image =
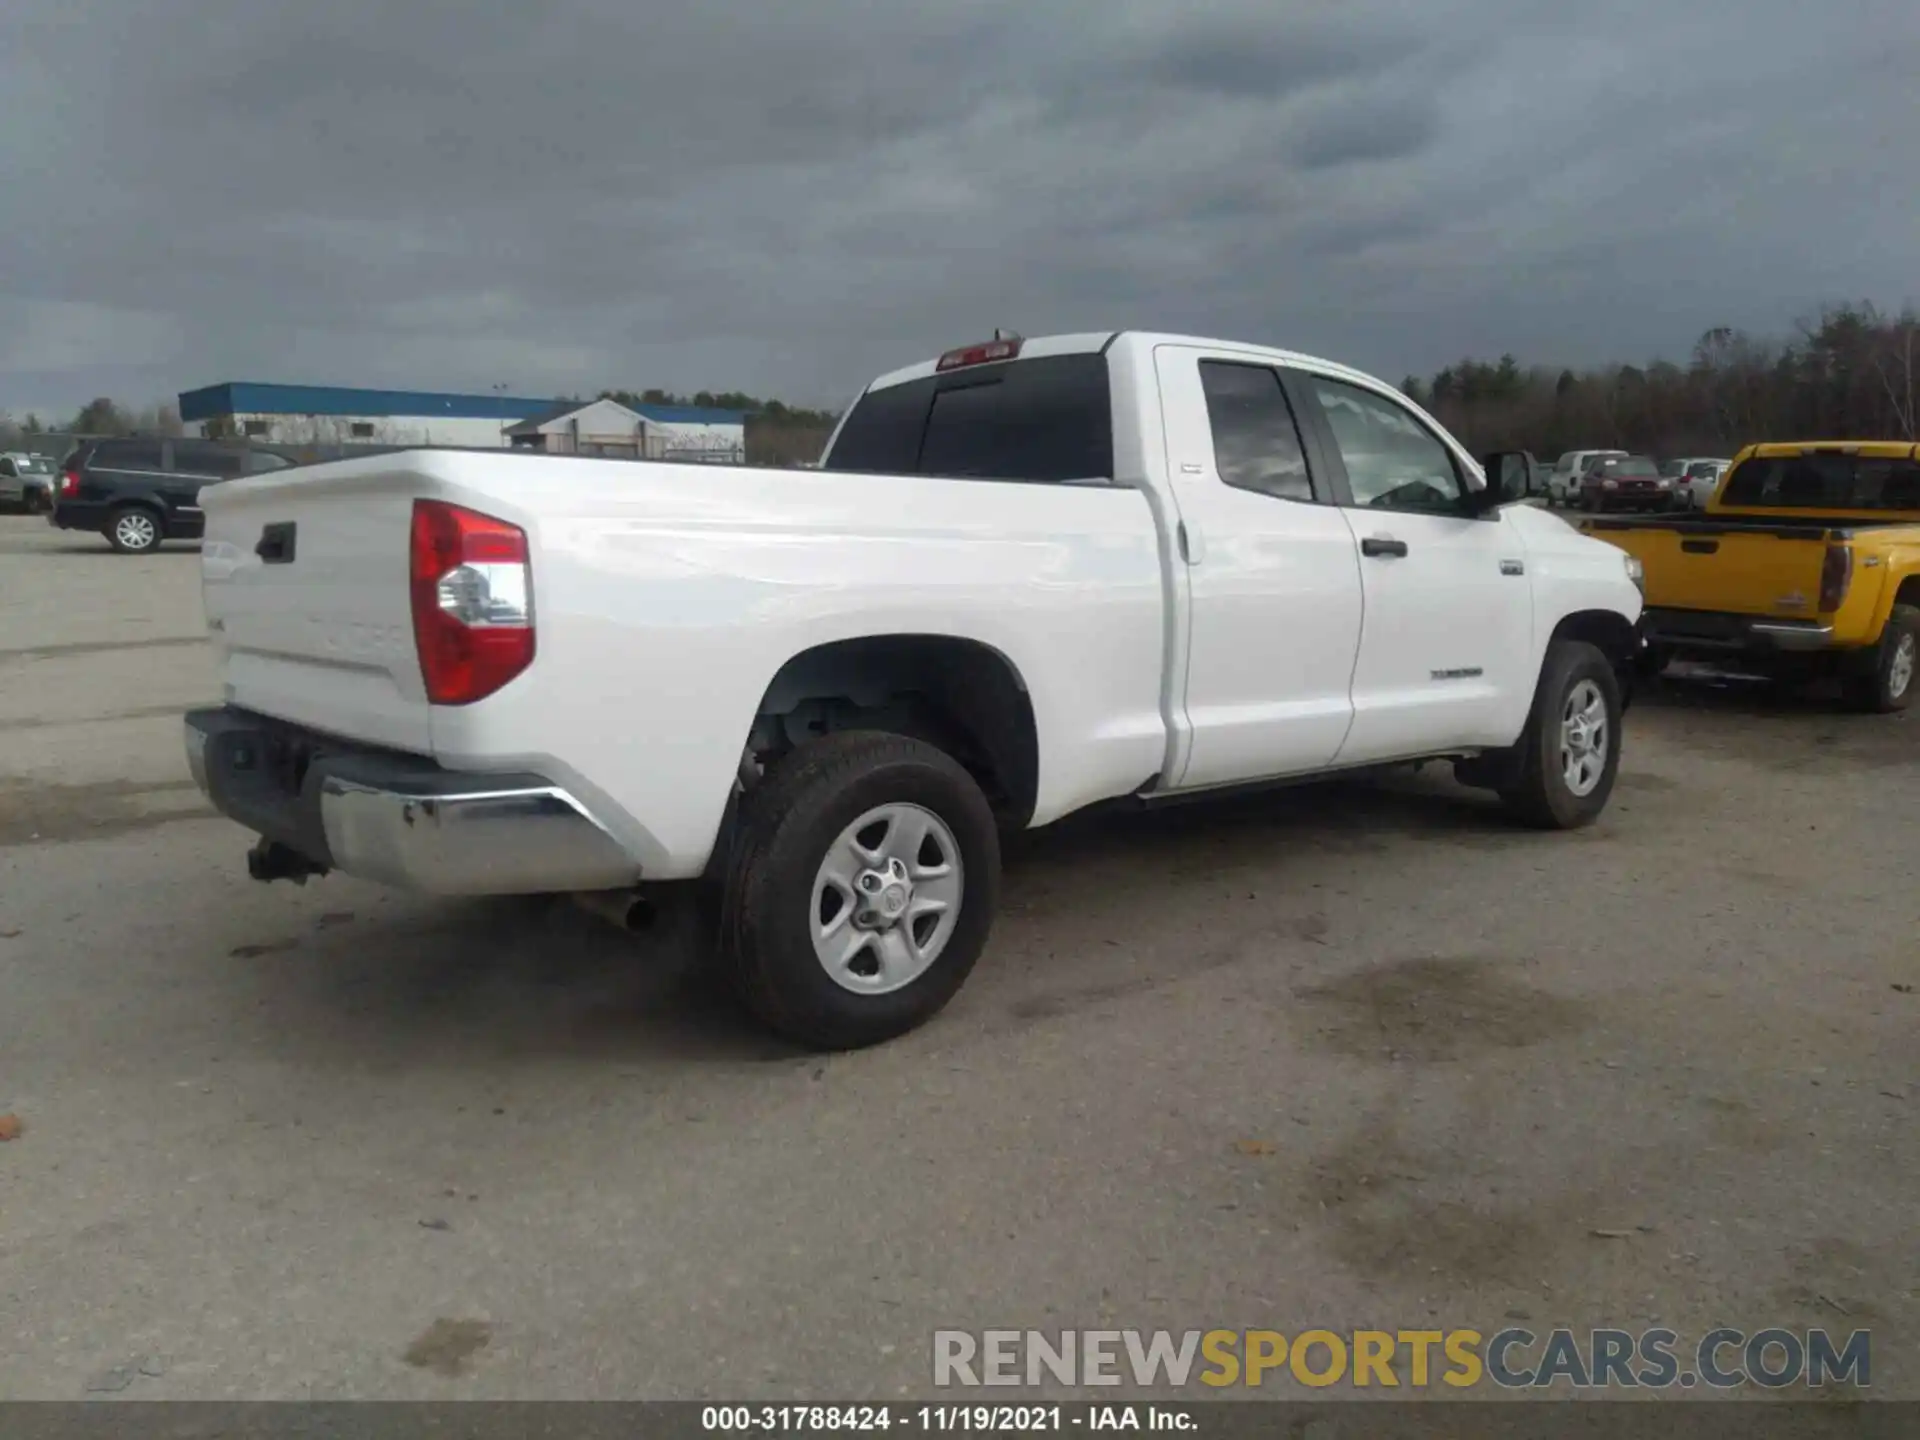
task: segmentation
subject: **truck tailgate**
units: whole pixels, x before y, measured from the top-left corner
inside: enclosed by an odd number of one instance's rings
[[[409,586],[409,546],[413,489],[402,472],[370,473],[370,460],[308,468],[210,487],[202,494],[207,523],[202,558],[204,604],[229,703],[348,738],[425,755],[431,753],[431,718],[413,635]]]
[[[1826,546],[1823,532],[1792,527],[1718,526],[1703,522],[1682,522],[1679,526],[1591,519],[1579,527],[1639,558],[1645,570],[1646,602],[1649,606],[1758,616],[1807,617],[1817,612]]]

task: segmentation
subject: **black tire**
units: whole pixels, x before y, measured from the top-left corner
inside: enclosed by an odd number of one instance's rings
[[[1850,708],[1869,713],[1889,714],[1906,710],[1913,699],[1916,678],[1920,673],[1920,607],[1896,603],[1871,656],[1870,667],[1844,681],[1845,696]]]
[[[129,504],[118,506],[109,513],[102,532],[114,551],[124,554],[146,554],[158,549],[164,538],[164,522],[159,512],[148,505]]]
[[[1606,655],[1588,642],[1558,639],[1549,646],[1526,725],[1517,744],[1508,752],[1504,777],[1497,789],[1507,809],[1524,824],[1539,829],[1574,829],[1590,824],[1604,811],[1616,779],[1621,747],[1622,704],[1618,678]],[[1583,796],[1570,786],[1561,762],[1562,714],[1577,687],[1591,682],[1603,703],[1607,740],[1597,784]]]
[[[717,960],[732,990],[761,1023],[802,1045],[825,1050],[855,1049],[891,1040],[923,1024],[943,1008],[966,980],[985,945],[997,906],[1001,856],[995,816],[978,783],[946,753],[922,741],[890,733],[849,731],[811,741],[783,759],[745,800],[725,882]],[[948,828],[959,850],[963,879],[954,929],[928,968],[906,986],[883,993],[860,993],[837,982],[815,952],[809,921],[816,906],[815,879],[828,850],[849,826],[878,806],[906,803],[931,812]]]

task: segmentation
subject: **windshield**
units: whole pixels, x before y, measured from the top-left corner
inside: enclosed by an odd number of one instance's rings
[[[1076,354],[1015,361],[939,374],[869,392],[856,403],[820,468],[826,470],[1055,482],[1111,477],[1113,471],[1110,392],[1105,358],[1098,354]]]
[[[18,464],[23,473],[34,474],[52,474],[52,465],[45,457],[36,455],[29,457]]]
[[[1666,461],[1661,464],[1659,473],[1663,476],[1671,478],[1678,478],[1687,472],[1687,462],[1683,460]]]

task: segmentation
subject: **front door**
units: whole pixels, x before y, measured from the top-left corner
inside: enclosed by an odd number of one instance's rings
[[[1184,711],[1191,730],[1187,759],[1168,788],[1195,788],[1316,770],[1330,763],[1346,737],[1352,709],[1348,691],[1361,625],[1361,581],[1355,541],[1323,477],[1316,472],[1280,376],[1272,366],[1188,346],[1161,346],[1155,354],[1166,427],[1167,462],[1180,515],[1182,566],[1190,596]]]
[[[1352,681],[1353,723],[1337,759],[1343,764],[1393,760],[1460,748],[1511,744],[1525,720],[1533,689],[1531,582],[1528,555],[1515,529],[1498,510],[1475,516],[1466,509],[1466,475],[1456,453],[1405,405],[1375,390],[1321,375],[1300,375],[1295,390],[1311,397],[1313,419],[1339,466],[1342,510],[1358,547],[1366,615]]]

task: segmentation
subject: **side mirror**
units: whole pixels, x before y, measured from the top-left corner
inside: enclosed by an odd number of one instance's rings
[[[1486,488],[1473,496],[1478,511],[1485,512],[1504,505],[1522,502],[1544,493],[1544,479],[1531,454],[1524,451],[1492,452],[1481,457],[1481,466],[1486,479]]]

